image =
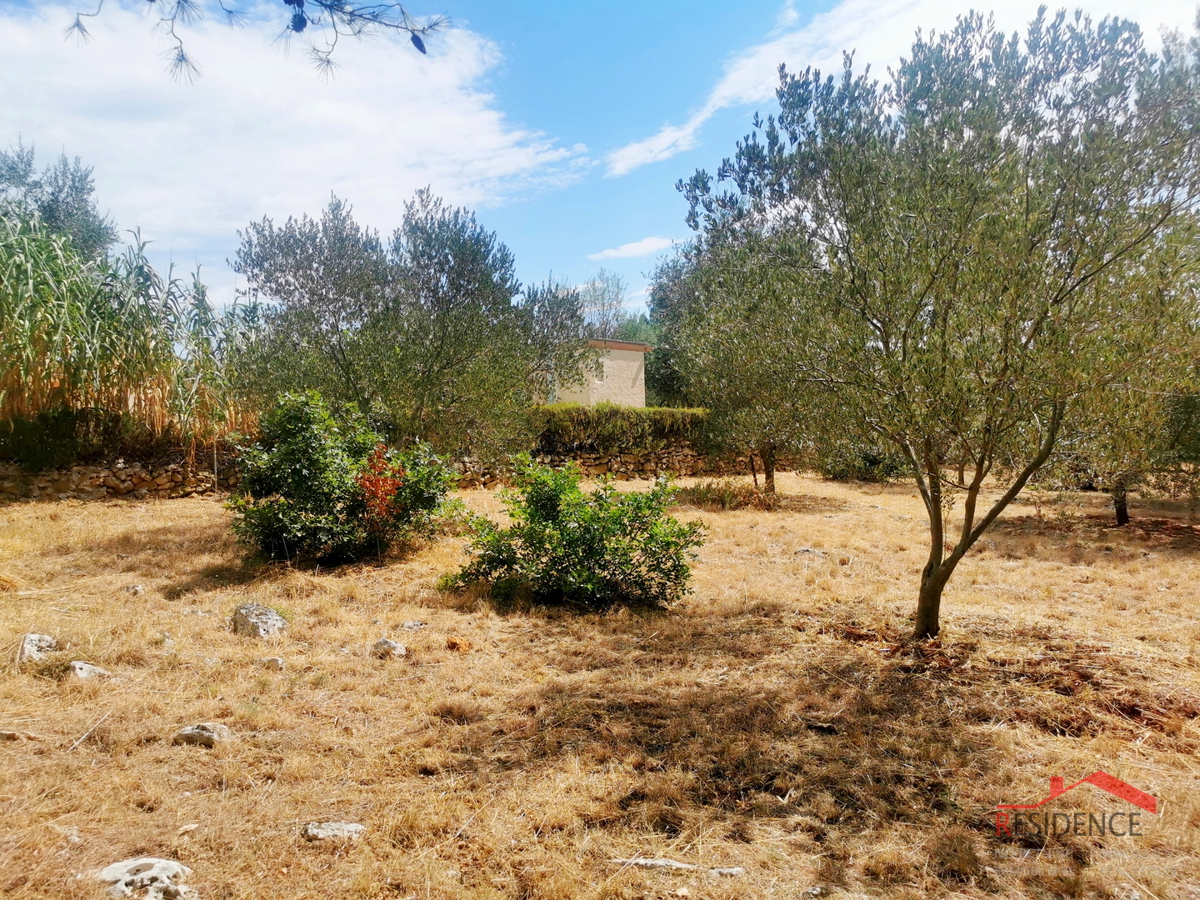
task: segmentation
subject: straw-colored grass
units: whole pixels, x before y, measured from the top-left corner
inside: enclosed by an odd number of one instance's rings
[[[228,515],[216,500],[0,506],[0,569],[21,586],[0,596],[0,728],[37,737],[0,742],[0,893],[7,897],[100,898],[100,887],[75,875],[141,853],[179,858],[196,871],[191,882],[206,900],[265,898],[803,898],[812,887],[831,897],[1200,897],[1200,673],[1200,538],[1183,506],[1141,504],[1129,529],[1111,529],[1100,497],[1015,504],[947,588],[942,642],[905,645],[926,535],[919,502],[906,486],[852,486],[781,474],[779,511],[678,512],[709,525],[691,599],[666,614],[581,615],[532,611],[501,614],[475,598],[438,594],[434,579],[461,563],[462,535],[435,540],[386,565],[302,572],[250,564],[229,536]],[[1100,768],[1157,796],[1161,815],[1143,817],[1145,837],[1055,840],[1041,850],[996,839],[993,805],[1040,801],[1053,774],[1073,782]],[[255,642],[225,628],[233,607],[253,599],[282,609],[293,624],[287,636]],[[360,821],[368,833],[351,845],[306,844],[299,832],[306,821]],[[170,744],[179,726],[209,721],[227,724],[236,738],[214,750]],[[735,877],[623,867],[610,861],[640,855],[746,871]],[[47,632],[68,647],[46,664],[13,664],[20,634]],[[64,663],[76,658],[107,667],[114,678],[92,684],[59,679]],[[1070,794],[1066,809],[1120,810],[1122,802],[1087,786]],[[407,660],[371,659],[367,647],[384,634],[409,645]],[[495,495],[482,490],[462,495],[476,511],[497,512]],[[265,655],[287,659],[283,673],[255,665]]]

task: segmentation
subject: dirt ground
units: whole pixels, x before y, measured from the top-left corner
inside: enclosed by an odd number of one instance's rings
[[[707,525],[690,598],[667,613],[634,615],[498,610],[479,598],[438,593],[435,579],[462,564],[464,536],[442,536],[381,565],[303,571],[252,562],[232,538],[220,500],[28,503],[0,506],[0,730],[29,735],[0,742],[0,894],[14,898],[98,898],[105,893],[89,872],[140,854],[177,858],[195,871],[189,882],[205,900],[320,898],[533,898],[1082,897],[1200,900],[1200,530],[1187,503],[1135,503],[1133,525],[1116,530],[1100,496],[1028,497],[1012,507],[959,569],[946,592],[940,642],[906,644],[927,535],[914,489],[782,475],[783,508],[775,512],[676,510]],[[1056,775],[1070,785],[1100,769],[1157,798],[1156,813],[1140,812],[1140,835],[996,835],[997,805],[1038,803]],[[229,632],[232,609],[253,600],[279,609],[291,623],[285,635],[257,640]],[[1140,811],[1087,783],[1045,806],[1049,812],[1108,814]],[[351,821],[367,827],[356,842],[306,842],[300,829],[312,821]],[[233,738],[211,749],[171,744],[179,728],[201,722],[226,724]],[[64,648],[43,662],[15,663],[23,633],[48,633]],[[111,678],[79,682],[63,672],[72,659],[104,666]],[[384,635],[408,646],[402,660],[372,659],[370,645]],[[667,871],[613,861],[638,857],[673,859],[699,868]],[[477,512],[498,513],[496,495],[476,490],[460,495]],[[262,667],[261,657],[283,657],[283,672]]]

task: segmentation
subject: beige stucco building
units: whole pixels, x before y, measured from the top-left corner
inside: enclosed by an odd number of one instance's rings
[[[587,376],[582,384],[556,388],[553,402],[574,402],[590,406],[606,401],[618,405],[634,407],[644,407],[646,402],[645,385],[645,354],[652,348],[647,344],[636,342],[609,340],[592,340],[590,345],[604,351],[599,363],[598,371]]]

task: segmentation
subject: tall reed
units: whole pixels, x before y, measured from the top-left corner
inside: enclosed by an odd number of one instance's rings
[[[257,309],[241,306],[215,311],[198,276],[188,281],[158,274],[145,256],[146,243],[138,236],[124,254],[114,259],[86,260],[74,252],[67,239],[46,229],[35,218],[0,217],[0,423],[34,419],[41,414],[61,410],[100,410],[115,414],[155,438],[172,437],[190,449],[252,424],[253,412],[239,399],[230,363],[257,320]]]

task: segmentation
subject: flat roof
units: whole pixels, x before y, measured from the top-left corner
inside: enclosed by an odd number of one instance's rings
[[[612,349],[648,352],[652,350],[652,346],[646,343],[616,340],[593,339],[589,341],[590,346],[603,349]]]

